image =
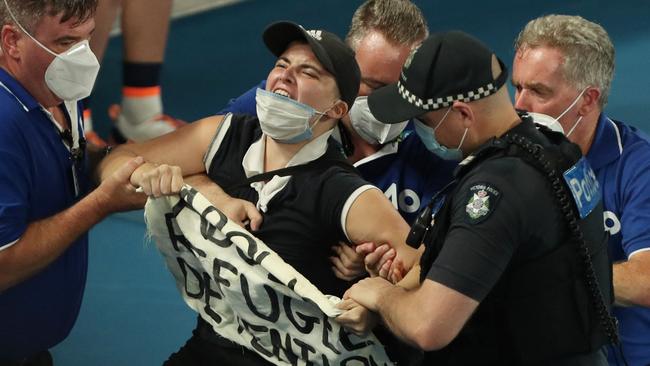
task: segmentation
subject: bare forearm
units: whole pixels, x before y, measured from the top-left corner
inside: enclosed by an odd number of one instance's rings
[[[99,203],[95,194],[91,193],[73,206],[51,217],[31,223],[18,241],[10,247],[0,252],[0,291],[3,291],[29,278],[50,264],[68,248],[72,242],[108,214]]]
[[[193,187],[206,197],[214,206],[220,207],[224,204],[224,200],[231,198],[230,196],[226,194],[224,190],[205,174],[196,174],[185,178],[185,182]]]
[[[107,178],[121,166],[126,162],[134,158],[137,154],[128,149],[127,145],[121,145],[114,149],[112,152],[99,162],[95,174],[96,180],[100,183]]]
[[[418,311],[413,311],[414,291],[408,291],[400,286],[393,286],[383,291],[377,304],[377,311],[386,327],[395,335],[403,341],[415,347],[418,347],[415,337],[414,331],[422,321],[422,314]]]
[[[613,269],[613,279],[616,305],[629,306],[633,305],[650,307],[650,266],[647,262],[649,261],[650,257],[646,252],[637,255],[643,255],[643,261],[634,257],[627,261],[614,264]]]
[[[230,196],[219,186],[205,174],[197,174],[185,178],[185,182],[189,184],[199,191],[203,195],[216,207],[229,218],[239,225],[243,227],[249,226],[250,229],[254,231],[258,230],[263,220],[262,216],[257,210],[255,204],[244,200],[234,198]]]
[[[98,169],[97,177],[99,177],[98,182],[99,183],[106,179],[125,163],[138,155],[127,147],[130,145],[122,145],[109,155],[99,164]],[[154,169],[158,165],[146,162],[139,167],[139,168],[135,170],[130,178],[130,183],[137,187],[137,182],[140,182],[140,179],[143,173]],[[141,202],[141,207],[144,207],[146,200]]]
[[[387,292],[378,297],[377,308],[383,320],[392,332],[406,342],[426,351],[435,350],[445,347],[455,338],[478,305],[478,302],[456,291],[434,281],[426,280],[417,289],[407,290],[394,286]]]
[[[100,173],[99,177],[103,180],[125,162],[136,156],[141,156],[148,162],[156,164],[164,164],[180,167],[183,174],[187,176],[200,173],[206,171],[202,159],[210,144],[217,128],[221,122],[223,116],[212,116],[207,118],[194,122],[175,131],[145,142],[132,144],[125,144],[113,150],[102,162],[99,167]]]

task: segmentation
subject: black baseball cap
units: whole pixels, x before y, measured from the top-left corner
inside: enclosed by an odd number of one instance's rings
[[[350,48],[335,34],[322,30],[307,30],[295,23],[287,21],[282,21],[269,24],[263,34],[263,39],[268,49],[277,57],[281,56],[291,42],[298,40],[306,41],[323,67],[334,76],[342,100],[348,104],[348,108],[351,108],[358,93],[360,82],[360,70],[355,58],[354,51]]]
[[[471,102],[496,93],[506,82],[508,73],[505,64],[497,58],[502,70],[500,75],[494,80],[492,73],[492,51],[477,39],[461,31],[451,31],[433,34],[411,53],[403,66],[398,82],[378,89],[369,95],[368,102],[372,114],[379,120],[385,123],[398,123],[426,113],[451,106],[454,101]]]

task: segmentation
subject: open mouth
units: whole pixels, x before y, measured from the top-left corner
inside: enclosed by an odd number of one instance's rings
[[[285,90],[280,88],[277,88],[271,92],[288,98],[293,99],[289,93],[289,92]]]

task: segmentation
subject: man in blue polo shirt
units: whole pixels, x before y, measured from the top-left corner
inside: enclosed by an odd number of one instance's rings
[[[114,176],[87,195],[89,180],[81,117],[78,100],[89,95],[92,88],[99,66],[88,45],[88,40],[93,29],[96,0],[51,1],[0,0],[0,140],[0,365],[52,365],[52,360],[48,350],[66,337],[75,322],[81,302],[86,277],[88,241],[86,230],[110,213],[135,206],[143,201],[128,182],[129,175],[143,162],[140,157],[123,166]]]
[[[647,136],[633,127],[611,119],[602,111],[606,104],[614,68],[614,48],[605,30],[599,25],[577,16],[550,15],[533,20],[527,24],[516,40],[512,79],[516,91],[515,98],[517,108],[550,115],[559,121],[569,139],[579,145],[593,168],[602,187],[604,203],[604,225],[610,235],[609,250],[613,264],[613,279],[616,305],[612,313],[619,319],[622,349],[629,365],[650,365],[650,267],[650,158],[650,142]],[[610,365],[620,364],[619,351],[613,348],[609,353]]]
[[[350,161],[355,165],[365,179],[381,189],[408,223],[413,222],[420,208],[426,205],[434,194],[451,179],[451,174],[457,162],[444,161],[428,151],[410,126],[405,129],[407,122],[396,125],[382,124],[369,113],[366,97],[375,89],[397,81],[402,66],[412,49],[421,43],[428,34],[426,21],[417,6],[408,0],[371,0],[364,3],[355,12],[345,41],[354,50],[362,75],[359,96],[347,117],[342,120],[343,129],[340,137]],[[227,104],[229,105],[217,114],[238,113],[256,114],[255,99],[255,89],[266,87],[263,82]]]

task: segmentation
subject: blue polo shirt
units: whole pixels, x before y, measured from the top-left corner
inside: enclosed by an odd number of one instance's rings
[[[428,204],[433,195],[451,180],[453,171],[458,163],[444,160],[427,150],[417,135],[413,131],[412,123],[409,123],[398,142],[388,143],[377,152],[360,160],[354,164],[364,179],[381,189],[407,223],[411,224],[415,221],[418,211]],[[265,89],[266,81],[262,82],[238,97],[230,100],[227,106],[217,114],[222,115],[229,113],[240,113],[252,115],[256,115],[256,108],[255,97],[257,88]]]
[[[72,170],[73,164],[69,150],[63,143],[57,128],[34,98],[15,79],[0,67],[0,250],[6,250],[20,239],[30,223],[56,214],[73,205],[78,198],[75,192]],[[0,360],[15,360],[52,347],[64,339],[69,333],[78,315],[86,280],[88,241],[86,233],[78,239],[56,260],[36,275],[0,293]],[[85,162],[77,170],[83,192],[87,185]],[[74,117],[72,125],[83,135],[80,115]],[[47,245],[47,243],[32,243],[36,245]]]
[[[605,226],[610,235],[609,244],[609,252],[613,262],[626,260],[635,254],[650,249],[650,140],[646,135],[635,128],[601,114],[599,118],[595,137],[587,157],[595,172],[603,190]],[[637,306],[613,308],[613,313],[619,320],[621,339],[625,356],[630,365],[650,365],[650,309]],[[610,351],[610,365],[617,364]]]
[[[219,115],[226,115],[227,113],[240,114],[245,114],[255,116],[257,116],[256,107],[256,88],[265,89],[266,85],[266,81],[264,80],[259,83],[259,84],[243,93],[243,94],[236,98],[230,99],[227,105],[216,114]]]
[[[444,160],[427,150],[416,133],[411,130],[405,130],[402,135],[401,141],[388,144],[376,153],[362,159],[354,164],[365,179],[381,189],[407,223],[413,224],[419,211],[429,203],[435,193],[445,186],[453,178],[452,173],[458,162]]]

